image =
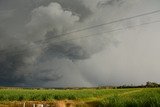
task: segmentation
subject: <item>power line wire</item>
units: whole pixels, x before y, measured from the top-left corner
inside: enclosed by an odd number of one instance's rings
[[[123,18],[116,20],[108,22],[107,22],[100,24],[92,26],[84,27],[86,28],[79,29],[65,33],[55,35],[55,37],[52,37],[45,39],[48,40],[52,39],[57,38],[71,34],[79,32],[84,31],[95,28],[107,25],[120,22],[127,20],[133,19],[139,17],[146,16],[152,14],[159,13],[160,11],[160,10],[154,10],[156,11],[146,12],[148,13],[139,14],[134,16]],[[41,42],[41,40],[39,41],[35,41],[37,42]]]
[[[96,28],[102,26],[110,24],[112,24],[123,21],[128,20],[139,17],[148,15],[158,13],[160,12],[160,10],[156,10],[156,11],[149,12],[133,16],[129,17],[116,20],[112,21],[97,25],[84,28],[72,31],[67,33],[56,35],[56,37],[48,38],[47,39],[47,40],[50,39],[61,38],[59,37],[65,36],[70,34],[79,32],[84,31],[90,29]],[[95,34],[84,36],[82,36],[78,38],[71,39],[60,41],[59,42],[62,42],[69,41],[82,38],[93,36],[98,34],[102,34],[101,33],[97,33]],[[124,30],[121,28],[117,29],[116,29],[109,31],[105,32],[107,33],[114,32],[120,30]],[[39,42],[43,42],[41,41],[43,40],[37,40],[39,41],[34,41],[34,43]],[[154,23],[159,22],[157,21],[155,22],[150,22],[147,24]],[[49,42],[48,41],[44,41],[46,42],[43,41],[44,44],[45,43]],[[141,24],[137,26],[143,25],[144,24]],[[55,43],[59,43],[57,42],[55,42]],[[29,47],[32,48],[32,47],[33,46]],[[0,51],[3,52],[3,51],[4,50]],[[22,52],[21,50],[20,53]],[[148,23],[144,23],[146,24]],[[42,45],[41,43],[40,45]]]
[[[70,41],[78,39],[91,37],[96,36],[99,34],[103,34],[110,33],[118,31],[121,31],[126,29],[135,28],[139,26],[150,25],[148,24],[159,23],[160,21],[160,20],[155,20],[157,21],[148,22],[136,25],[132,26],[129,26],[122,28],[115,29],[111,30],[101,33],[95,33],[90,35],[82,36],[81,36],[77,38],[69,39],[61,41],[54,42],[54,43],[58,43],[63,42]]]
[[[148,22],[136,25],[132,26],[129,26],[121,28],[109,30],[105,32],[97,33],[92,34],[78,37],[71,39],[69,39],[61,41],[54,42],[51,44],[55,44],[63,42],[71,41],[84,38],[94,37],[101,34],[112,33],[113,32],[120,31],[128,29],[135,28],[139,26],[150,25],[148,24],[159,23],[160,21],[160,20],[156,20],[154,21]],[[24,50],[25,51],[20,51],[15,54],[15,55],[22,54],[24,54],[22,53],[26,51]],[[46,43],[46,45],[44,48],[45,50],[48,45],[48,43]]]

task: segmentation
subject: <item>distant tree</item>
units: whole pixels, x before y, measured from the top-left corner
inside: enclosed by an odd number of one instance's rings
[[[146,82],[146,87],[158,87],[159,85],[159,84],[155,82],[151,82],[150,81]]]

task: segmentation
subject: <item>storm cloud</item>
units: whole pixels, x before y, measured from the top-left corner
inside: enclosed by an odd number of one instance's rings
[[[62,77],[62,73],[57,71],[57,63],[52,63],[55,59],[60,60],[64,58],[71,60],[87,59],[89,56],[85,50],[78,44],[71,42],[66,42],[55,44],[53,43],[54,39],[50,41],[47,41],[48,38],[51,38],[58,34],[64,33],[71,29],[73,25],[80,22],[88,16],[92,12],[88,8],[84,6],[82,2],[78,0],[72,2],[51,0],[41,0],[31,1],[33,0],[25,1],[18,0],[12,1],[4,1],[2,0],[0,5],[1,5],[0,17],[1,25],[0,30],[1,30],[0,34],[1,42],[1,58],[0,62],[1,66],[1,75],[0,77],[1,81],[1,85],[22,86],[39,86],[40,81],[41,82],[55,81]],[[45,67],[49,62],[51,63],[50,67]],[[39,67],[43,65],[44,67]],[[45,41],[45,44],[42,43]],[[41,41],[37,43],[37,41]]]
[[[141,84],[148,80],[159,81],[157,76],[158,68],[158,60],[149,62],[144,59],[152,60],[153,53],[147,54],[144,44],[151,50],[158,53],[158,45],[150,44],[146,44],[147,41],[153,39],[151,43],[159,43],[155,42],[156,38],[159,39],[157,35],[158,30],[153,25],[154,31],[150,30],[146,33],[146,29],[151,29],[148,27],[140,28],[140,30],[134,29],[123,30],[127,33],[119,32],[102,33],[104,32],[132,25],[140,24],[144,22],[158,19],[158,14],[153,16],[139,18],[125,22],[117,23],[110,25],[102,26],[91,29],[85,29],[87,27],[105,23],[110,21],[143,13],[148,11],[157,10],[160,3],[158,0],[149,1],[145,0],[67,0],[13,0],[15,1],[7,0],[0,0],[0,85],[7,86],[51,87],[86,86],[110,85],[131,84],[129,83]],[[152,70],[154,76],[148,78]],[[155,36],[153,37],[149,36],[154,32]],[[133,50],[129,49],[134,46]],[[139,77],[135,76],[140,73]],[[140,35],[136,33],[140,31]],[[144,57],[140,54],[145,54]],[[155,56],[159,58],[158,54]],[[147,35],[144,37],[141,35]],[[146,77],[142,76],[146,74]],[[140,63],[133,63],[138,62]]]

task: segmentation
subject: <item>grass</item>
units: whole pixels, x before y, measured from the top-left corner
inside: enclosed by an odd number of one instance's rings
[[[149,88],[151,89],[143,89],[135,91],[123,93],[124,94],[114,94],[109,97],[103,98],[103,100],[101,100],[101,106],[104,107],[102,106],[106,107],[104,106],[111,107],[118,107],[116,106],[121,107],[160,107],[160,89],[156,89],[158,88],[153,89]]]
[[[33,89],[0,89],[0,102],[19,101],[45,101],[62,100],[66,100],[83,101],[87,103],[92,102],[96,103],[97,104],[101,107],[125,107],[160,107],[160,88],[133,88],[129,89],[91,89],[71,90],[54,90],[50,89],[48,90],[43,89],[39,90]]]
[[[20,89],[1,89],[0,92],[0,101],[32,101],[40,101],[57,100],[66,100],[64,99],[73,100],[79,100],[94,99],[101,98],[107,95],[109,95],[113,93],[123,93],[127,91],[127,92],[132,90],[125,89],[117,90],[107,89],[109,90],[103,89],[90,89],[74,90],[48,90],[42,89],[42,90]]]

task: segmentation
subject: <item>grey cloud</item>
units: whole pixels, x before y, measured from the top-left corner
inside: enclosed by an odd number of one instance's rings
[[[77,63],[81,60],[86,60],[91,58],[95,54],[101,51],[104,47],[105,42],[104,42],[103,38],[98,37],[89,39],[81,39],[77,41],[70,41],[64,42],[64,41],[70,39],[78,37],[80,35],[90,35],[98,32],[97,30],[91,31],[87,31],[69,35],[70,37],[67,36],[61,39],[65,39],[63,42],[54,43],[59,40],[53,38],[58,34],[65,33],[73,29],[75,25],[85,25],[85,21],[86,22],[91,20],[86,18],[91,14],[90,9],[85,6],[82,1],[76,0],[70,1],[66,0],[64,1],[62,0],[55,2],[57,0],[38,0],[34,1],[30,0],[26,1],[22,0],[17,0],[13,2],[8,0],[4,1],[2,0],[3,7],[2,5],[1,10],[10,10],[14,9],[14,14],[10,15],[13,17],[10,19],[6,19],[7,21],[1,27],[1,43],[2,49],[6,54],[1,54],[1,66],[2,64],[0,80],[4,80],[0,84],[16,85],[27,86],[44,86],[40,83],[46,84],[51,81],[53,82],[60,80],[64,78],[71,81],[70,77],[72,77],[74,80],[78,75],[79,79],[84,77],[80,70],[77,70],[79,66],[75,67]],[[75,73],[75,77],[70,74],[71,71]],[[34,42],[41,40],[42,42],[36,43]],[[22,51],[21,55],[18,53]],[[48,39],[52,37],[53,39]],[[3,33],[4,28],[5,32]],[[44,40],[45,44],[43,44]],[[108,43],[108,38],[107,43]]]
[[[1,51],[0,56],[0,79],[1,83],[0,84],[7,85],[15,85],[22,82],[22,84],[25,80],[25,77],[24,79],[23,74],[19,74],[17,71],[19,70],[19,68],[25,65],[24,60],[25,59],[23,59],[25,55],[24,54],[20,54],[14,55],[18,52],[16,51],[21,51],[19,50],[11,50],[10,48],[6,48],[8,49]]]
[[[67,27],[71,24],[76,22],[73,21],[78,21],[78,17],[81,17],[81,20],[87,17],[90,13],[89,9],[85,7],[81,1],[77,0],[73,0],[72,2],[62,1],[58,1],[57,5],[61,4],[59,9],[57,6],[57,9],[60,14],[59,18],[54,17],[54,12],[53,14],[49,14],[47,10],[41,14],[48,14],[46,17],[52,19],[47,22],[42,23],[40,19],[31,15],[36,15],[36,12],[40,13],[52,3],[53,3],[57,0],[43,0],[39,1],[35,0],[34,1],[30,0],[26,1],[27,0],[17,0],[13,1],[5,0],[1,0],[0,9],[0,22],[4,22],[0,26],[1,27],[0,36],[1,45],[0,50],[1,48],[0,59],[0,78],[1,80],[0,85],[27,86],[36,86],[43,85],[40,83],[45,83],[51,81],[55,81],[58,79],[62,78],[62,74],[55,69],[56,65],[53,66],[53,68],[49,67],[44,69],[40,67],[42,64],[46,65],[47,61],[46,56],[50,54],[50,59],[54,60],[54,57],[62,58],[64,57],[67,59],[73,60],[84,59],[89,58],[84,55],[85,53],[83,48],[73,43],[68,43],[56,45],[50,44],[48,45],[47,50],[44,50],[39,45],[34,43],[34,41],[47,38],[54,35],[56,33],[62,33],[64,27],[67,31]],[[47,28],[48,24],[53,22],[51,21],[55,21],[55,23],[51,24],[52,29]],[[41,28],[38,26],[41,24],[43,30],[41,33]],[[35,32],[27,34],[28,30],[26,30],[30,28],[29,32]],[[35,17],[38,22],[32,21]],[[45,16],[42,16],[41,19],[45,18]],[[49,7],[53,8],[56,6],[51,6]],[[40,60],[44,59],[43,63]],[[65,14],[61,14],[62,11]],[[26,25],[30,27],[26,28]],[[35,10],[35,13],[31,13],[34,11]],[[36,27],[38,27],[36,32]],[[44,51],[43,54],[40,53]],[[53,15],[50,17],[49,15]],[[42,38],[39,37],[42,36]],[[38,9],[43,9],[41,10]]]
[[[113,6],[118,4],[119,6],[123,4],[125,1],[126,0],[102,0],[104,1],[99,1],[97,4],[98,9],[99,8],[102,8],[108,6]]]
[[[79,15],[80,16],[80,20],[82,20],[82,21],[88,17],[88,16],[92,14],[92,13],[89,8],[85,6],[81,0],[51,0],[49,1],[60,3],[58,4],[62,5],[65,10],[68,10],[73,12],[74,15],[74,13]]]
[[[111,47],[110,44],[114,44],[115,39],[114,33],[106,34],[101,33],[107,30],[107,31],[119,26],[120,25],[108,26],[103,26],[99,28],[87,30],[86,31],[71,33],[63,37],[58,34],[64,34],[73,30],[85,27],[94,25],[108,21],[116,17],[117,19],[122,16],[126,15],[132,5],[134,5],[132,8],[138,11],[139,8],[136,8],[133,2],[130,4],[124,0],[92,0],[69,0],[4,0],[0,0],[0,46],[0,85],[25,86],[48,86],[52,87],[61,86],[96,86],[99,84],[110,84],[105,82],[110,80],[111,82],[116,84],[118,79],[123,79],[123,73],[128,74],[124,66],[121,57],[126,58],[123,52],[123,46],[121,46],[122,50],[118,51],[114,50],[115,47]],[[82,36],[86,36],[91,34],[91,37],[87,38],[79,38]],[[108,58],[107,56],[110,51],[110,47],[113,49],[110,56]],[[149,3],[142,1],[142,4],[148,6],[151,2]],[[116,75],[121,74],[121,78]],[[123,8],[119,9],[120,4]],[[119,31],[116,35],[120,35]],[[107,52],[100,53],[105,50]],[[129,77],[125,79],[129,81]],[[140,5],[136,7],[143,7]],[[122,68],[119,70],[115,68]],[[114,54],[120,52],[120,54]],[[113,63],[109,63],[110,60]],[[129,67],[127,69],[129,72]],[[125,5],[122,4],[125,2]]]
[[[63,42],[65,43],[57,44],[53,44],[52,46],[52,44],[48,46],[45,52],[47,56],[49,55],[51,57],[66,58],[70,59],[71,60],[75,60],[86,59],[90,57],[90,56],[82,47],[72,43]]]

